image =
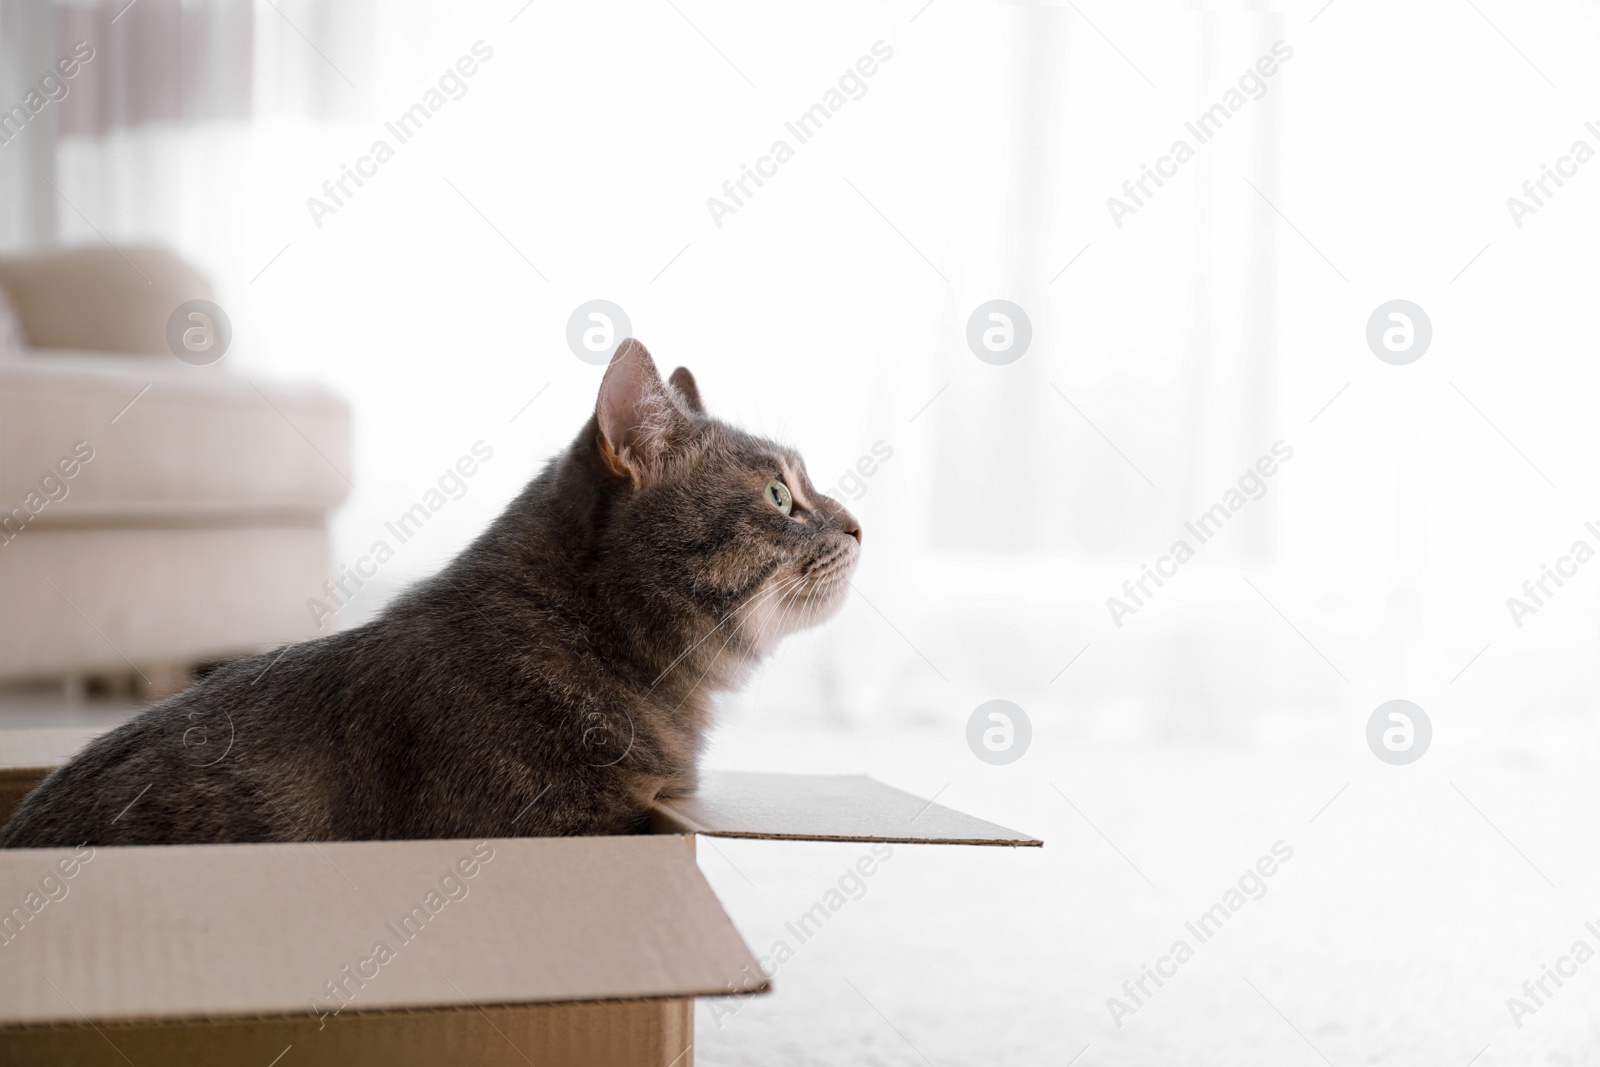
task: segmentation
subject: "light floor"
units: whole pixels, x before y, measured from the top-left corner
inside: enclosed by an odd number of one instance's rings
[[[866,770],[891,783],[1044,838],[1043,851],[906,845],[821,931],[802,945],[783,925],[808,910],[863,851],[861,846],[723,840],[700,850],[702,868],[758,956],[785,939],[796,952],[776,973],[775,990],[726,1017],[713,1000],[700,1002],[698,1064],[991,1065],[1305,1065],[1586,1065],[1600,1063],[1600,956],[1584,964],[1516,1026],[1506,1002],[1569,953],[1578,939],[1600,952],[1600,864],[1595,847],[1595,749],[1585,742],[1543,755],[1525,750],[1487,753],[1444,736],[1416,765],[1383,765],[1355,738],[1248,751],[1051,742],[1051,724],[1036,723],[1036,748],[1012,767],[986,767],[967,752],[958,724],[943,732],[848,735],[727,729],[710,757],[714,764],[776,770]],[[1294,855],[1204,944],[1186,930],[1280,840]],[[1115,1026],[1106,1001],[1160,960],[1182,938],[1195,951],[1167,980]]]

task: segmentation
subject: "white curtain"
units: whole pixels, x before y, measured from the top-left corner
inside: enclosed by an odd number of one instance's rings
[[[55,178],[55,144],[60,108],[46,106],[19,128],[13,123],[6,127],[6,142],[0,146],[0,248],[9,249],[48,242],[57,234],[57,202],[47,183]],[[49,6],[24,0],[0,0],[0,107],[8,110],[24,103],[29,92],[39,92],[38,79],[54,72],[58,57],[55,10]]]
[[[1307,456],[1311,413],[1349,378],[1325,352],[1313,360],[1301,308],[1338,279],[1286,220],[1338,251],[1313,211],[1339,190],[1282,132],[1294,108],[1300,52],[1120,228],[1106,205],[1281,40],[1303,50],[1309,26],[1269,11],[1207,9],[1156,20],[1116,7],[934,6],[922,11],[839,6],[810,21],[709,4],[692,11],[639,3],[611,16],[578,6],[143,0],[48,7],[0,0],[5,102],[79,37],[98,42],[82,81],[0,153],[0,242],[162,240],[210,272],[236,325],[238,370],[328,381],[357,404],[356,492],[336,522],[337,555],[356,553],[472,440],[490,439],[505,461],[377,584],[364,612],[456,551],[578,426],[593,400],[593,371],[565,354],[561,328],[576,304],[600,296],[621,301],[663,362],[692,364],[714,409],[803,446],[818,484],[832,488],[876,448],[893,452],[846,495],[868,530],[859,597],[836,624],[790,643],[742,704],[751,715],[840,715],[853,722],[956,717],[998,695],[1057,712],[1092,706],[1115,729],[1205,733],[1227,729],[1241,707],[1343,708],[1350,695],[1317,660],[1280,672],[1293,633],[1244,581],[1247,576],[1337,661],[1338,633],[1388,627],[1392,650],[1417,640],[1421,533],[1415,458],[1373,507],[1388,538],[1346,561],[1316,502],[1295,489],[1296,460],[1119,629],[1106,607],[1281,438]],[[894,49],[865,93],[719,229],[701,205],[878,39]],[[378,177],[319,227],[304,205],[479,40],[495,55]],[[966,321],[979,304],[998,297],[1025,307],[1034,331],[1029,353],[1006,367],[981,363],[966,346]],[[1393,556],[1394,586],[1362,582],[1361,565]],[[1406,656],[1361,668],[1398,686]],[[1323,606],[1354,589],[1332,623]]]

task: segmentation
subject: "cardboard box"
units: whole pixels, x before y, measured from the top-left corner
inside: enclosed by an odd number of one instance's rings
[[[693,1067],[693,997],[766,990],[758,965],[697,868],[692,836],[1033,846],[1039,841],[863,778],[708,772],[697,795],[657,804],[648,836],[138,847],[0,851],[0,1062],[10,1065],[81,1064],[433,1065],[451,1063],[553,1067]],[[0,733],[0,822],[43,775],[83,744],[94,730],[32,730]]]

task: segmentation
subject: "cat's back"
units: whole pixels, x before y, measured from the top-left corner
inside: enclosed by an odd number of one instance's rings
[[[183,779],[184,714],[192,705],[186,694],[147,710],[94,740],[64,765],[51,772],[24,799],[0,833],[0,848],[75,847],[81,844],[128,844],[177,841],[169,819],[163,816],[174,809],[174,798],[193,791],[193,785]],[[191,744],[199,740],[198,735],[190,735]]]
[[[293,797],[294,749],[326,749],[336,708],[305,702],[295,691],[332,682],[348,652],[346,634],[227,662],[183,692],[144,711],[95,740],[33,788],[0,832],[0,848],[286,840],[297,836],[289,820],[272,818],[273,792]]]

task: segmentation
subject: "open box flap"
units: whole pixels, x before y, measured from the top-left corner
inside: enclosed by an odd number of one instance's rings
[[[338,1008],[325,983],[344,984],[350,1012],[722,994],[765,989],[761,971],[706,882],[682,838],[637,836],[569,838],[99,848],[66,879],[55,868],[72,850],[0,850],[0,908],[39,909],[0,933],[0,1027],[154,1020],[210,1020],[312,1013],[312,1001]],[[376,957],[381,942],[390,959]]]
[[[822,776],[731,772],[702,772],[696,794],[659,801],[654,805],[652,828],[661,833],[693,833],[724,837],[1023,846],[1041,846],[1042,841],[887,786],[864,775]]]

